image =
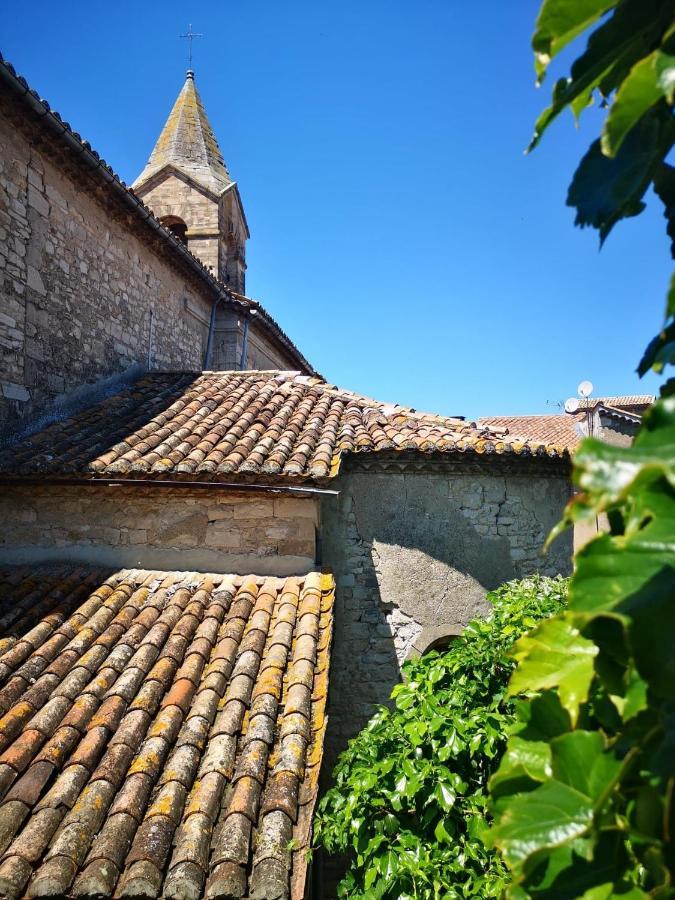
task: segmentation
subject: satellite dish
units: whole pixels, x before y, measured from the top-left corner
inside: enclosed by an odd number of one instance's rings
[[[593,390],[593,384],[589,381],[582,381],[578,387],[578,393],[580,397],[585,398],[589,397]]]
[[[572,414],[578,411],[580,405],[579,401],[575,398],[571,398],[566,400],[564,406],[565,412]]]

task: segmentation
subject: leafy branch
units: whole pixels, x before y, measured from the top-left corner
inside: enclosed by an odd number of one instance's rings
[[[510,870],[509,898],[663,898],[675,896],[675,536],[675,392],[672,381],[663,385],[662,398],[646,415],[633,447],[623,448],[587,439],[576,453],[574,479],[578,489],[558,530],[604,513],[610,527],[576,554],[568,609],[518,640],[511,653],[518,665],[509,684],[508,695],[521,697],[505,753],[490,785],[495,822],[490,837]],[[601,134],[581,161],[570,187],[567,203],[577,208],[576,224],[596,227],[603,242],[618,220],[641,213],[649,186],[663,202],[669,236],[675,240],[675,171],[667,161],[673,145],[673,101],[675,94],[675,2],[662,0],[544,0],[533,41],[538,79],[542,79],[553,56],[597,23],[569,76],[555,84],[552,104],[537,121],[533,147],[560,112],[568,106],[577,117],[597,96],[607,112]],[[660,372],[675,359],[675,277],[668,295],[664,325],[648,347],[638,367],[640,375],[651,369]]]

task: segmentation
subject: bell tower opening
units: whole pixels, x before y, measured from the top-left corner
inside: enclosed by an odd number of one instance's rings
[[[187,234],[188,226],[182,219],[176,216],[169,215],[161,217],[160,220],[164,226],[176,236],[183,244],[187,246]]]

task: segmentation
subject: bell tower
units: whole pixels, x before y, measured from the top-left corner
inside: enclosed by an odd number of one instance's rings
[[[189,69],[183,86],[144,169],[132,185],[133,191],[215,276],[238,293],[245,293],[245,243],[250,235],[237,185],[230,176],[195,84],[194,72]]]

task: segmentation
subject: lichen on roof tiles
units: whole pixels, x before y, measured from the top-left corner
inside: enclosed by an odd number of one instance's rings
[[[316,573],[285,579],[126,570],[110,573],[72,567],[0,570],[0,894],[9,900],[21,897],[215,897],[236,886],[237,896],[251,896],[272,879],[279,896],[303,897],[311,811],[316,797],[325,723],[326,686],[334,588],[332,577]],[[293,702],[299,688],[307,692],[306,703]]]
[[[541,441],[514,440],[469,422],[382,403],[336,387],[317,377],[303,376],[296,372],[247,372],[155,373],[144,376],[129,389],[49,427],[0,454],[0,473],[18,475],[45,474],[87,477],[172,479],[214,481],[255,480],[273,482],[329,479],[337,474],[343,454],[386,451],[412,451],[432,453],[561,457],[566,451]]]

